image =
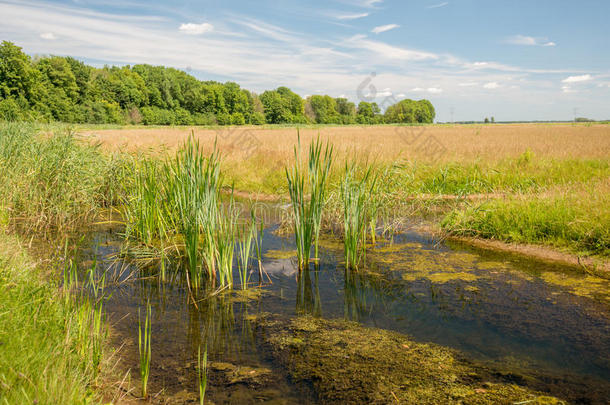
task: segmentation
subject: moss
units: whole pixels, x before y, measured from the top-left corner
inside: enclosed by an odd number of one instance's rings
[[[321,403],[377,404],[394,403],[417,404],[489,404],[515,403],[526,401],[531,404],[562,403],[555,398],[547,397],[528,388],[507,382],[461,358],[457,352],[437,345],[418,343],[398,333],[377,329],[363,327],[351,322],[322,320],[309,317],[302,317],[286,321],[259,319],[258,324],[266,329],[265,340],[275,358],[288,369],[294,381],[312,384]]]

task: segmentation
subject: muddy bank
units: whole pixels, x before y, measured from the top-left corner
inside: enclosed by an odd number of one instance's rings
[[[528,387],[526,377],[491,370],[477,366],[460,356],[458,352],[437,345],[418,343],[401,334],[384,330],[363,327],[351,322],[337,320],[329,321],[305,316],[286,321],[271,317],[259,317],[257,321],[258,327],[266,331],[261,335],[276,361],[280,362],[289,372],[294,381],[312,385],[320,403],[373,404],[506,404],[520,403],[541,404],[561,404],[561,400]]]

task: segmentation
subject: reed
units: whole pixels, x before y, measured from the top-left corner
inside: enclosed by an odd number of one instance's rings
[[[201,348],[199,345],[198,350],[198,379],[199,393],[200,405],[203,405],[205,400],[205,394],[206,392],[208,379],[207,374],[207,365],[208,355],[207,346],[206,346],[202,357]]]
[[[377,217],[371,216],[376,214],[376,208],[370,208],[371,204],[369,202],[370,196],[374,194],[376,178],[372,173],[371,168],[367,169],[362,177],[358,180],[356,166],[346,164],[344,177],[342,181],[341,190],[341,199],[343,203],[344,250],[345,260],[347,268],[358,268],[360,262],[365,255],[366,251],[366,243],[367,227],[377,223]]]
[[[333,148],[327,141],[322,154],[323,146],[319,138],[310,143],[309,149],[307,170],[303,170],[301,158],[300,139],[294,149],[295,164],[291,169],[285,168],[285,172],[288,184],[289,193],[292,205],[293,227],[296,241],[298,266],[301,269],[309,267],[312,245],[314,245],[314,259],[319,259],[318,244],[321,227],[323,209],[325,200],[326,185],[332,162]]]
[[[242,225],[240,235],[240,239],[238,243],[238,265],[241,287],[243,290],[247,289],[249,278],[249,271],[250,258],[253,252],[253,243],[257,238],[257,234],[256,223],[250,221],[250,223]]]
[[[140,372],[142,387],[142,398],[147,398],[147,386],[150,373],[151,353],[151,307],[148,303],[145,318],[143,326],[141,321],[140,310],[138,310],[138,321],[139,325],[138,336],[138,344],[140,364]]]

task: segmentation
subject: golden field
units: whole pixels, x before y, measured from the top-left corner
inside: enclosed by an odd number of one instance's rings
[[[411,160],[422,162],[444,162],[484,160],[491,161],[518,156],[529,150],[538,157],[558,158],[601,159],[610,158],[610,125],[556,124],[495,124],[491,125],[441,125],[417,127],[413,126],[325,127],[299,129],[302,145],[307,145],[311,139],[319,135],[323,139],[329,139],[339,154],[355,152],[360,155],[368,155],[380,161]],[[207,129],[184,127],[156,128],[136,127],[120,129],[81,130],[81,133],[102,144],[106,149],[134,151],[138,150],[157,149],[162,146],[172,150],[180,146],[192,131],[206,148],[211,148],[216,140],[226,159],[235,160],[260,156],[269,164],[293,157],[293,147],[297,141],[297,128],[223,127],[216,129]]]

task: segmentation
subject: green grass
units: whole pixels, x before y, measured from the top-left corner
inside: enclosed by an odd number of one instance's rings
[[[101,348],[105,334],[104,320],[100,301],[76,293],[75,278],[72,274],[72,285],[61,290],[55,281],[44,279],[30,258],[21,250],[19,242],[15,237],[8,236],[1,232],[0,240],[0,404],[74,404],[97,403],[98,399],[93,387],[100,368]]]
[[[568,192],[546,196],[526,195],[512,197],[508,199],[489,201],[462,209],[455,209],[444,218],[441,225],[449,233],[457,235],[473,236],[519,243],[539,243],[570,250],[572,252],[607,256],[610,251],[610,195],[607,187],[592,186],[587,190],[569,189]]]
[[[207,379],[208,381],[207,371],[208,355],[207,346],[206,346],[202,355],[201,351],[201,347],[198,347],[198,369],[197,367],[198,375],[198,381],[199,393],[200,405],[203,405],[205,400],[205,395],[207,387]]]

